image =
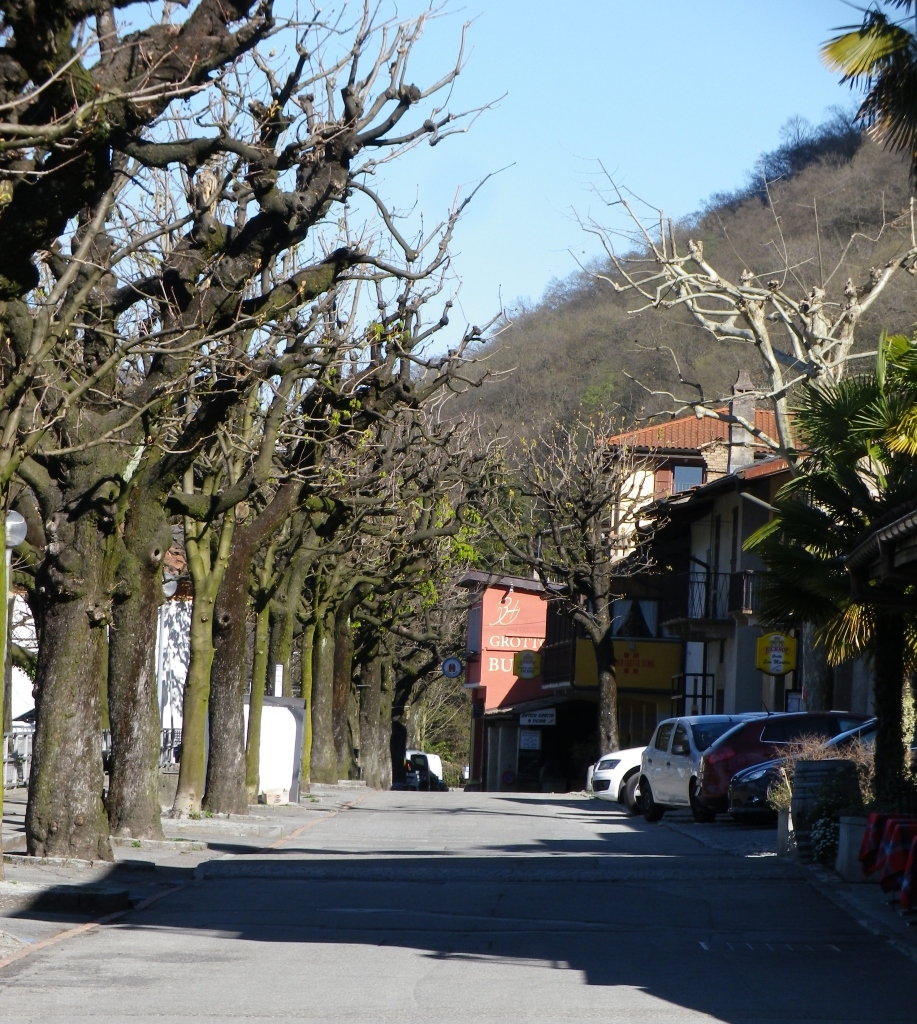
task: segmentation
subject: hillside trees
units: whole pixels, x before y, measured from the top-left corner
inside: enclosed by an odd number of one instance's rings
[[[31,853],[109,857],[98,740],[101,711],[100,681],[108,674],[116,760],[114,813],[120,830],[156,833],[150,812],[152,627],[172,514],[193,511],[168,504],[195,458],[261,383],[278,379],[298,359],[299,313],[360,267],[416,280],[445,265],[447,231],[409,243],[365,178],[414,142],[448,136],[454,118],[433,99],[452,85],[461,61],[425,90],[409,83],[408,58],[423,29],[424,17],[402,24],[377,22],[367,7],[347,20],[278,23],[269,4],[202,0],[179,13],[179,22],[150,23],[141,4],[69,3],[4,5],[2,184],[0,278],[4,348],[4,447],[26,489],[19,494],[38,561],[33,601],[41,640],[36,673],[38,720],[27,826]],[[198,390],[191,415],[182,407],[190,383]],[[259,485],[247,468],[239,487]],[[276,48],[266,55],[258,48],[270,38]]]
[[[759,439],[792,462],[796,458],[789,399],[793,389],[811,380],[840,381],[853,360],[875,357],[875,350],[857,350],[857,328],[895,278],[916,272],[917,248],[913,202],[889,224],[883,217],[876,239],[865,239],[855,231],[830,265],[825,263],[817,216],[817,199],[813,197],[815,260],[789,250],[782,238],[779,213],[766,193],[774,223],[773,246],[767,257],[768,270],[755,270],[747,262],[736,275],[717,268],[719,260],[708,252],[702,237],[689,237],[658,210],[653,211],[654,225],[643,220],[636,200],[608,178],[607,203],[625,210],[634,227],[639,248],[624,254],[617,252],[612,235],[594,220],[583,227],[601,240],[610,264],[609,271],[597,271],[594,276],[617,293],[632,296],[631,313],[678,310],[691,319],[710,343],[742,345],[756,364],[760,384],[756,396],[774,408],[778,436],[768,438],[752,423],[739,421]],[[703,381],[690,381],[679,372],[681,389],[670,397],[675,408],[692,408],[700,416],[736,419],[721,409],[724,396],[710,393]],[[882,264],[859,270],[849,265],[851,252],[862,242],[872,242],[872,257],[882,257]]]

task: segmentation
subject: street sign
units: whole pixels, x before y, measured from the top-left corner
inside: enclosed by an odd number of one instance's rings
[[[556,708],[549,708],[540,710],[520,713],[520,726],[524,727],[539,726],[552,726],[556,725]]]
[[[770,675],[783,675],[795,669],[797,661],[797,641],[792,637],[776,632],[771,632],[764,635],[757,640],[756,651],[756,668]]]
[[[462,662],[457,658],[451,657],[444,660],[441,667],[442,672],[445,677],[452,679],[457,678],[463,673],[463,667]]]
[[[513,660],[513,670],[515,675],[520,679],[529,680],[535,678],[541,674],[541,655],[530,650],[525,650],[515,654]]]

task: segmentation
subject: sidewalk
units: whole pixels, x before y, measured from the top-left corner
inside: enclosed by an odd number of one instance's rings
[[[116,914],[195,882],[196,868],[203,862],[266,851],[293,834],[337,813],[366,793],[363,788],[314,785],[299,805],[253,806],[249,815],[216,816],[193,819],[162,818],[164,840],[136,840],[115,837],[112,841],[114,862],[53,858],[29,858],[25,856],[25,790],[5,790],[3,818],[4,881],[0,881],[0,961],[25,945],[45,940],[105,915]]]
[[[866,930],[892,944],[917,963],[917,914],[904,914],[895,897],[894,901],[875,884],[846,882],[832,870],[816,863],[805,863],[791,858],[804,872],[806,881],[822,895],[854,918]],[[774,829],[749,826],[729,821],[718,821],[714,824],[695,824],[688,813],[667,812],[662,825],[690,837],[708,848],[739,857],[776,857],[776,833]]]

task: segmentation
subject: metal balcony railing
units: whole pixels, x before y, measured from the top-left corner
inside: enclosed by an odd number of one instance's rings
[[[660,607],[660,618],[662,622],[681,620],[725,621],[729,619],[729,591],[730,573],[687,572],[670,576],[665,580]]]
[[[749,616],[758,613],[760,609],[760,587],[764,573],[747,570],[730,574],[728,610],[730,614],[738,616]]]

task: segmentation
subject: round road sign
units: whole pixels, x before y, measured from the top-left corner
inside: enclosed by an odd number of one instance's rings
[[[451,679],[459,677],[463,671],[463,667],[462,662],[457,658],[451,657],[444,660],[442,664],[442,672],[444,676]]]

